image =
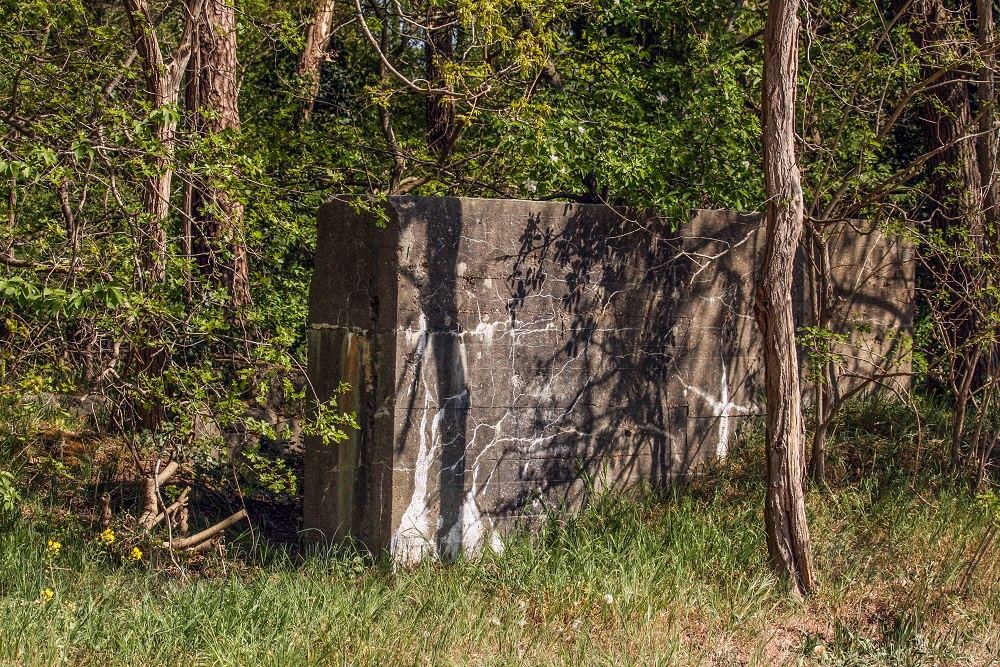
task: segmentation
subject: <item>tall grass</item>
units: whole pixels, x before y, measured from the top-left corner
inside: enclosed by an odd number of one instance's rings
[[[883,665],[992,664],[1000,642],[1000,588],[995,551],[986,559],[967,591],[959,589],[966,567],[991,518],[960,489],[913,476],[905,457],[885,458],[891,446],[880,440],[878,408],[861,406],[848,417],[854,426],[842,428],[832,450],[844,461],[856,460],[829,493],[810,493],[809,508],[821,588],[817,596],[798,602],[768,572],[762,526],[759,438],[754,437],[722,468],[668,492],[602,497],[580,515],[555,520],[537,532],[510,539],[503,552],[447,566],[430,564],[404,571],[347,552],[296,557],[281,549],[210,558],[197,575],[181,580],[166,567],[112,557],[72,520],[16,521],[0,535],[0,665],[526,665]],[[859,461],[869,471],[868,446],[880,450],[878,473],[855,474]],[[50,536],[65,544],[54,559],[45,549]],[[897,414],[892,425],[897,450],[902,420]],[[55,593],[49,602],[40,596],[47,587]]]

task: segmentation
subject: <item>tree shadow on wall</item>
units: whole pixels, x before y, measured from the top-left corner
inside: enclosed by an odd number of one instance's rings
[[[524,408],[515,445],[503,454],[517,481],[495,510],[503,516],[541,513],[547,505],[578,505],[595,489],[613,489],[644,481],[659,485],[686,475],[707,454],[693,441],[703,431],[691,423],[689,378],[705,360],[706,347],[716,346],[721,365],[738,339],[747,338],[745,318],[738,317],[741,304],[748,303],[750,287],[736,269],[723,262],[712,268],[712,280],[700,283],[702,246],[719,245],[717,238],[700,241],[670,230],[664,220],[596,206],[566,205],[562,216],[528,217],[516,255],[509,257],[508,308],[512,329],[538,330],[541,323],[557,326],[559,346],[526,355],[530,379],[523,392],[555,399]],[[699,309],[703,291],[712,291],[723,305]],[[548,295],[544,309],[532,305],[542,295]]]
[[[461,513],[466,494],[466,456],[471,397],[459,309],[459,256],[463,234],[463,219],[460,199],[436,198],[425,202],[430,209],[423,217],[423,236],[416,261],[400,270],[401,276],[415,288],[421,320],[415,349],[409,351],[395,396],[406,396],[405,417],[395,438],[393,465],[413,466],[415,481],[411,503],[423,503],[417,509],[427,520],[419,535],[410,536],[415,540],[425,540],[440,558],[450,560],[456,558],[465,538]],[[400,462],[398,458],[406,449],[414,429],[417,433],[418,449],[415,460]],[[416,488],[420,483],[427,485],[424,489]]]
[[[751,309],[759,216],[722,211],[697,212],[679,232],[660,219],[592,205],[513,205],[504,203],[429,198],[415,203],[407,221],[420,231],[405,241],[409,259],[399,267],[411,299],[401,310],[416,319],[399,323],[409,340],[394,392],[405,415],[395,439],[394,465],[413,470],[413,507],[425,512],[427,539],[441,558],[453,558],[463,546],[482,538],[482,517],[491,521],[540,516],[554,507],[579,506],[594,490],[618,489],[642,481],[660,485],[690,474],[702,461],[725,453],[741,422],[757,414],[763,395],[758,338]],[[851,299],[884,302],[889,319],[902,316],[864,284]],[[804,297],[800,274],[796,295],[800,316]],[[857,242],[854,253],[865,254],[866,243]]]

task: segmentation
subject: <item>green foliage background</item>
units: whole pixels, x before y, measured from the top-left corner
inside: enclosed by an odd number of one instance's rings
[[[333,31],[314,112],[302,115],[306,86],[295,74],[314,2],[246,0],[237,1],[241,131],[203,138],[186,129],[183,108],[150,109],[122,3],[101,1],[0,0],[0,89],[0,399],[52,392],[107,396],[116,425],[127,433],[148,407],[162,402],[166,419],[143,448],[197,450],[195,421],[207,414],[229,432],[269,434],[260,411],[276,398],[301,408],[307,291],[315,247],[314,211],[331,195],[369,203],[407,184],[410,194],[561,199],[600,195],[611,203],[659,210],[680,227],[693,207],[763,210],[759,108],[764,4],[739,0],[456,0],[409,0],[398,5],[413,18],[444,10],[457,20],[456,55],[441,66],[445,83],[453,92],[460,135],[453,152],[442,158],[426,148],[425,96],[381,69],[350,2],[337,3]],[[924,61],[905,25],[886,23],[889,5],[836,0],[802,7],[799,134],[808,211],[817,224],[853,216],[886,223],[920,204],[920,173],[904,173],[919,144],[913,124],[922,99],[913,89]],[[181,252],[180,182],[197,177],[216,183],[246,204],[242,235],[248,250],[253,304],[235,318],[225,290],[197,281],[189,295],[185,281],[192,268]],[[176,171],[165,282],[147,287],[136,279],[136,261],[143,242],[142,179],[167,155]],[[426,67],[419,30],[386,13],[395,3],[363,2],[365,24],[375,36],[385,30],[389,59],[403,75],[418,82]],[[179,2],[152,2],[163,51],[174,49],[185,17]],[[158,143],[151,129],[171,116],[181,120],[175,154]],[[130,361],[146,349],[166,349],[165,367],[147,373]],[[82,231],[76,249],[67,236],[61,192]],[[382,124],[389,118],[397,146],[388,141]]]

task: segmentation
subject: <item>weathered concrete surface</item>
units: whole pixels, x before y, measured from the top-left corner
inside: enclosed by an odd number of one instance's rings
[[[763,383],[752,311],[752,272],[759,245],[757,216],[699,210],[679,234],[650,217],[636,218],[602,206],[449,198],[393,198],[386,227],[338,202],[320,209],[316,270],[310,294],[309,373],[319,399],[329,398],[342,379],[352,384],[340,404],[358,413],[361,427],[346,443],[329,447],[312,440],[306,446],[304,520],[316,539],[352,537],[371,550],[389,549],[397,561],[412,562],[427,556],[446,558],[495,544],[508,527],[541,518],[549,509],[577,506],[593,491],[647,481],[660,484],[711,458],[725,455],[741,422],[759,412]],[[838,298],[837,323],[850,331],[851,368],[862,370],[884,361],[911,326],[912,259],[905,245],[877,236],[861,236],[847,227],[831,241]],[[795,307],[801,319],[808,302],[801,261]]]

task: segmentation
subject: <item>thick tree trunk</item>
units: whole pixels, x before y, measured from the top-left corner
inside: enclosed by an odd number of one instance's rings
[[[936,203],[931,223],[952,234],[960,229],[971,234],[973,242],[981,244],[984,231],[981,176],[976,141],[970,137],[978,130],[973,120],[967,75],[958,68],[946,75],[935,88],[923,112],[925,141],[928,150],[946,147],[943,151],[929,161],[928,166],[933,179],[933,193]],[[939,65],[962,57],[954,33],[961,28],[945,6],[943,0],[914,0],[911,11],[918,28],[916,39],[920,48],[935,55],[924,69],[924,76],[932,76]]]
[[[426,99],[426,113],[427,143],[429,150],[443,160],[451,154],[457,134],[454,97],[441,93],[430,93]],[[429,30],[425,46],[425,58],[426,78],[433,89],[449,89],[444,74],[444,65],[454,54],[455,29],[450,26],[450,17],[443,12],[434,12],[434,22],[439,26]]]
[[[981,111],[977,150],[980,175],[984,191],[983,198],[985,228],[985,243],[989,249],[995,248],[1000,238],[1000,232],[997,228],[1000,211],[998,211],[997,162],[998,155],[994,106],[996,98],[995,81],[996,58],[992,50],[995,37],[994,0],[977,0],[978,44],[983,53],[983,66],[978,94]],[[994,384],[987,387],[982,409],[977,416],[977,427],[971,450],[976,457],[975,474],[973,484],[973,494],[978,494],[984,480],[986,468],[996,440],[995,434],[983,443],[983,427],[990,410],[996,389]],[[993,350],[987,353],[985,376],[988,383],[996,374],[996,345]]]
[[[298,75],[305,85],[305,97],[302,108],[302,117],[307,120],[313,110],[320,87],[322,66],[331,36],[333,14],[336,0],[317,0],[315,6],[312,20],[306,31],[306,43],[299,62]]]
[[[758,272],[754,307],[764,346],[766,400],[767,484],[765,503],[765,521],[769,555],[772,566],[779,574],[788,578],[797,592],[804,593],[815,589],[811,548],[804,501],[805,444],[791,296],[793,262],[803,228],[804,212],[800,175],[796,159],[794,126],[798,51],[798,0],[769,0],[764,40],[765,46],[762,110],[765,188],[768,199],[763,258]]]
[[[193,72],[188,99],[192,128],[201,137],[226,134],[235,135],[241,130],[238,103],[236,18],[233,0],[206,0],[196,33],[197,66]],[[235,306],[240,307],[250,302],[247,256],[242,236],[243,204],[222,185],[200,177],[195,183],[191,197],[191,214],[193,222],[193,253],[201,272],[212,280],[226,287]]]
[[[979,274],[978,262],[985,245],[986,225],[982,171],[995,158],[979,154],[978,146],[991,151],[990,140],[985,145],[973,137],[982,126],[976,123],[972,113],[968,75],[958,67],[944,75],[933,89],[922,113],[925,148],[929,151],[942,149],[927,165],[933,202],[929,217],[930,230],[940,233],[943,245],[938,249],[932,248],[935,278],[941,286],[957,295],[968,293],[970,276]],[[917,46],[928,55],[922,73],[925,78],[934,75],[941,66],[963,58],[960,39],[966,27],[961,13],[950,11],[943,0],[914,0],[907,10],[907,17]],[[960,467],[965,415],[969,395],[981,382],[978,369],[978,353],[967,344],[979,326],[975,310],[958,300],[948,314],[948,328],[952,333],[948,344],[956,355],[952,383],[956,390],[951,453],[951,467]],[[983,114],[980,122],[991,115]]]
[[[998,190],[996,182],[997,149],[994,122],[995,115],[993,107],[995,94],[995,58],[992,53],[992,43],[995,37],[993,0],[977,0],[978,44],[985,54],[978,95],[982,112],[979,119],[979,133],[977,151],[980,176],[983,192],[983,208],[987,231],[987,238],[996,239],[997,204]]]

